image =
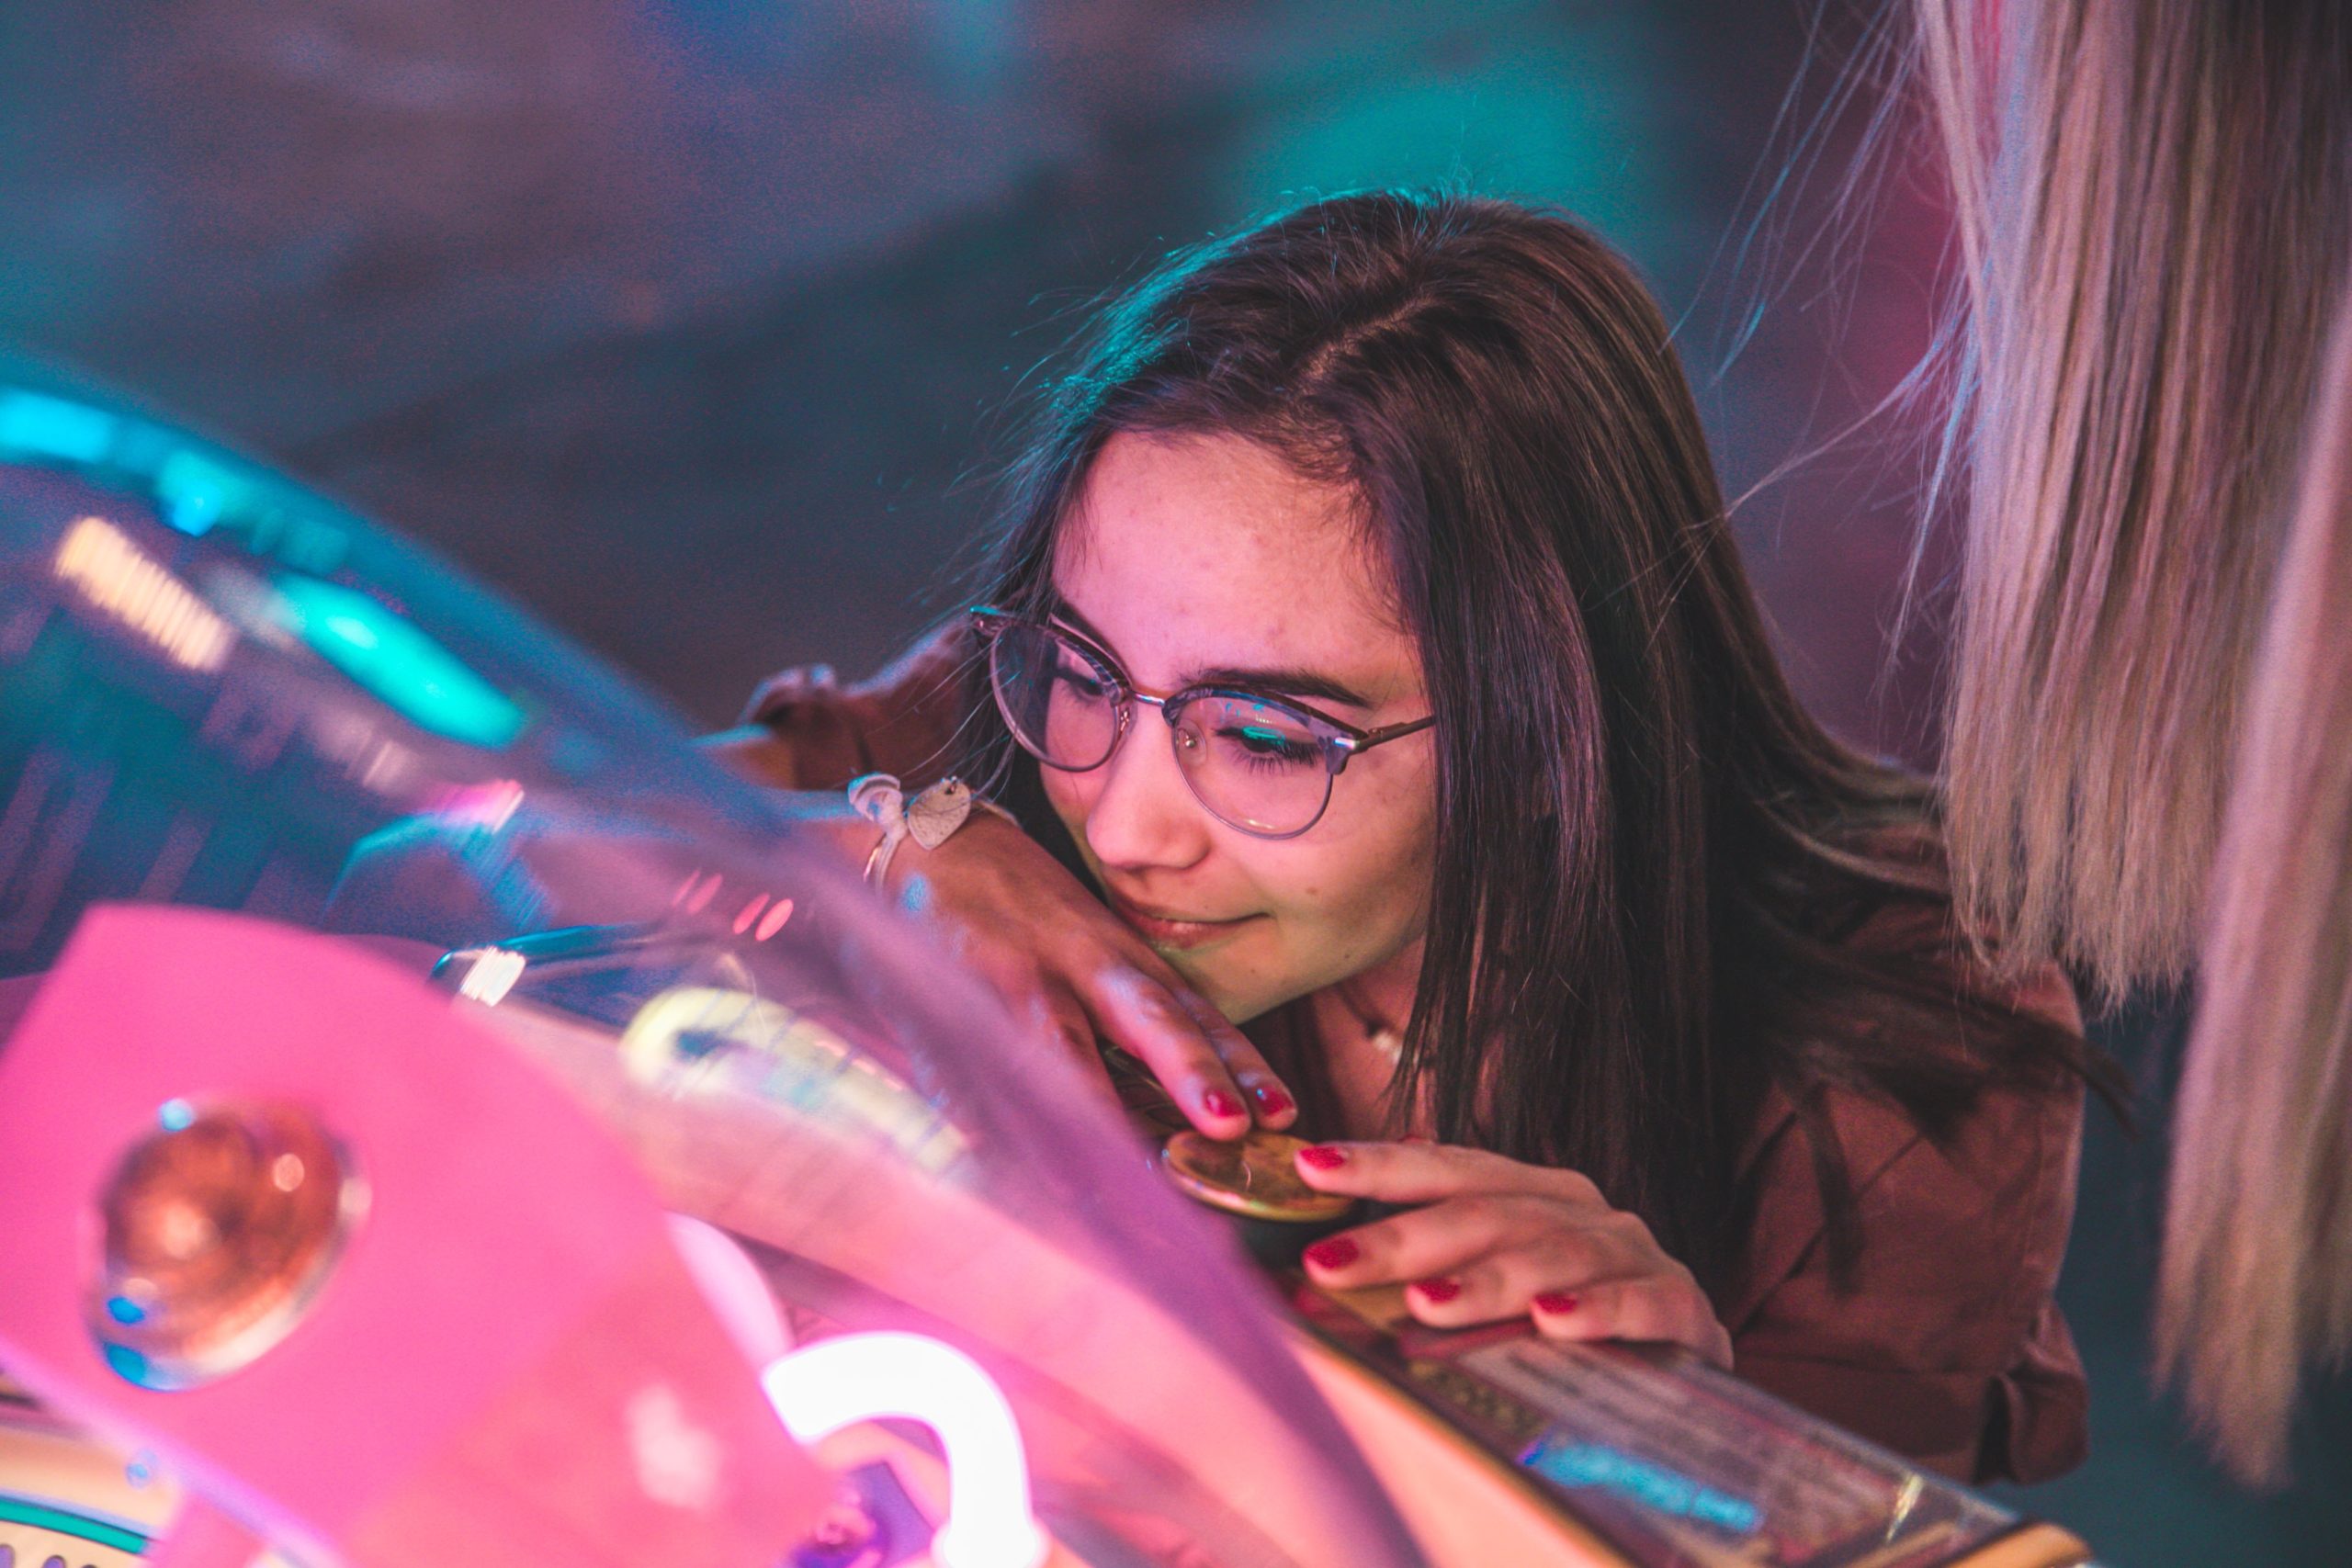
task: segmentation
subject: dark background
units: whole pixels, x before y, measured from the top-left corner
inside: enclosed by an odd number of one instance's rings
[[[1853,191],[1800,177],[1767,207],[1761,194],[1815,151],[1842,168],[1878,99],[1824,107],[1860,14],[1798,0],[1160,3],[1139,0],[323,0],[301,6],[212,0],[17,0],[0,8],[0,350],[91,374],[294,471],[434,546],[666,694],[697,727],[729,723],[762,673],[814,660],[862,675],[955,598],[943,574],[985,514],[987,471],[1022,385],[1097,299],[1170,249],[1297,197],[1367,184],[1444,182],[1566,204],[1629,252],[1677,320],[1755,576],[1802,694],[1836,729],[1872,748],[1930,762],[1946,539],[1928,540],[1923,601],[1899,649],[1892,637],[1932,432],[1897,416],[1825,453],[1822,446],[1893,389],[1928,342],[1946,228],[1910,125],[1893,121],[1882,180]],[[2140,1375],[2161,1140],[2131,1143],[2096,1116],[2065,1295],[2093,1373],[2095,1458],[2080,1475],[2015,1500],[2078,1528],[2115,1563],[2352,1562],[2352,1423],[2339,1397],[2314,1418],[2297,1490],[2264,1502],[2236,1495],[2200,1462]],[[2162,1010],[2114,1022],[2116,1047],[2161,1097],[2172,1037]]]

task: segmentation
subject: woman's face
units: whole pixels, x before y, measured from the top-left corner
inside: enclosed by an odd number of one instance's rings
[[[1052,578],[1068,622],[1111,654],[1140,692],[1164,696],[1201,681],[1208,671],[1267,672],[1250,685],[1294,697],[1363,729],[1428,716],[1415,638],[1399,625],[1385,566],[1367,545],[1349,491],[1303,475],[1264,446],[1233,435],[1161,437],[1120,434],[1101,449],[1055,550]],[[1138,704],[1129,732],[1106,764],[1085,773],[1040,769],[1049,798],[1117,912],[1228,1017],[1239,1022],[1339,980],[1408,957],[1424,932],[1434,864],[1435,791],[1432,732],[1414,733],[1355,756],[1336,780],[1325,816],[1295,840],[1256,839],[1216,819],[1191,794],[1158,710]],[[1301,674],[1346,691],[1358,702],[1296,689]]]

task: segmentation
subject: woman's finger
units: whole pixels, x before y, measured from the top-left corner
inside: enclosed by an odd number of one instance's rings
[[[1547,1337],[1576,1341],[1618,1340],[1682,1344],[1726,1371],[1733,1365],[1732,1342],[1704,1296],[1685,1274],[1671,1272],[1590,1282],[1575,1289],[1555,1289],[1537,1293],[1529,1304],[1536,1328]]]
[[[1038,990],[1027,1011],[1035,1032],[1057,1040],[1083,1074],[1116,1097],[1114,1079],[1098,1047],[1091,1021],[1073,992],[1059,985],[1046,985]]]
[[[1179,1109],[1194,1127],[1212,1137],[1233,1138],[1249,1131],[1252,1118],[1242,1089],[1209,1036],[1168,987],[1127,964],[1105,963],[1076,985],[1077,993],[1101,1034],[1146,1064],[1168,1090]]]
[[[1473,1263],[1502,1249],[1554,1240],[1564,1249],[1573,1247],[1578,1229],[1573,1216],[1554,1201],[1530,1194],[1477,1194],[1445,1201],[1328,1236],[1306,1248],[1302,1256],[1310,1277],[1317,1283],[1340,1289],[1408,1282],[1459,1274]],[[1599,1273],[1606,1259],[1596,1251],[1594,1272]],[[1509,1312],[1524,1310],[1525,1295]]]
[[[1151,983],[1162,987],[1224,1067],[1257,1122],[1271,1127],[1286,1126],[1297,1119],[1296,1101],[1252,1042],[1215,1007],[1185,983],[1174,969],[1104,910],[1102,918],[1113,923],[1119,961]],[[1174,1054],[1184,1055],[1193,1043],[1182,1032],[1168,1043]],[[1158,1072],[1151,1056],[1124,1045]]]
[[[1295,1100],[1254,1047],[1105,907],[1017,829],[990,818],[977,818],[922,861],[925,916],[976,962],[1020,1016],[1027,1016],[1027,995],[1039,988],[1065,987],[1085,1017],[1082,1027],[1057,1008],[1054,1031],[1064,1040],[1109,1040],[1139,1060],[1163,1083],[1190,1123],[1215,1137],[1238,1137],[1251,1125],[1250,1106],[1272,1126],[1295,1119]]]
[[[1201,1029],[1245,1097],[1258,1123],[1282,1129],[1295,1122],[1299,1111],[1295,1100],[1255,1044],[1208,1001],[1178,981],[1170,987],[1173,998]]]
[[[1302,1178],[1319,1190],[1396,1203],[1428,1203],[1453,1197],[1483,1194],[1532,1193],[1573,1205],[1606,1208],[1599,1190],[1590,1180],[1576,1171],[1524,1164],[1487,1151],[1430,1143],[1343,1142],[1316,1145],[1297,1155],[1297,1168]]]

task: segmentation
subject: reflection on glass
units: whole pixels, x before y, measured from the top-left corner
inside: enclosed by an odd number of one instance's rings
[[[526,720],[520,708],[423,631],[367,594],[325,581],[288,574],[277,581],[289,627],[312,649],[408,719],[432,733],[484,748],[503,748],[515,739]]]

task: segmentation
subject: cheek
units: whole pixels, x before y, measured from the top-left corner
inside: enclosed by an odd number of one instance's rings
[[[1428,906],[1429,869],[1419,857],[1349,844],[1261,870],[1256,880],[1272,892],[1269,900],[1298,956],[1321,970],[1343,963],[1352,968],[1370,964],[1419,934]]]
[[[1388,809],[1364,811],[1356,831],[1321,840],[1315,835],[1289,845],[1267,845],[1268,851],[1283,851],[1256,868],[1258,885],[1272,891],[1270,903],[1284,927],[1285,939],[1298,965],[1324,979],[1338,978],[1384,960],[1421,936],[1426,923],[1434,868],[1434,819],[1430,807],[1408,791],[1403,799],[1379,802]]]
[[[1085,824],[1101,788],[1102,773],[1070,773],[1039,766],[1038,773],[1048,805],[1083,852],[1086,845]]]

